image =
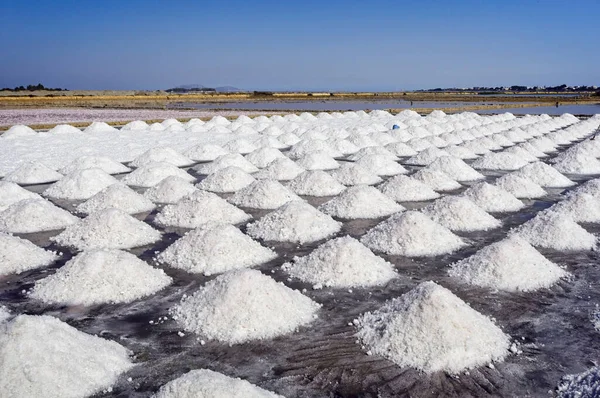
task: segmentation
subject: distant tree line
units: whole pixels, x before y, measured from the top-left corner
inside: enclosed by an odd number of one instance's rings
[[[28,91],[68,91],[67,89],[59,88],[48,88],[43,85],[42,83],[36,85],[18,86],[14,88],[4,88],[0,89],[0,91],[9,91],[13,92]]]
[[[565,84],[554,86],[546,86],[542,87],[536,86],[528,86],[516,85],[500,87],[477,87],[479,86],[468,88],[437,88],[425,90],[416,90],[419,92],[470,92],[491,93],[508,91],[515,92],[594,92],[598,91],[598,87],[594,86],[568,86]]]
[[[166,92],[171,93],[181,93],[200,92],[216,92],[216,88],[200,87],[187,88],[181,87],[175,87],[177,88],[172,88],[165,90]]]

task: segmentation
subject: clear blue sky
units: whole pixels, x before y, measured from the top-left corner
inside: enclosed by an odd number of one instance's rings
[[[0,87],[37,84],[75,89],[163,89],[183,84],[230,85],[246,89],[294,90],[389,90],[446,87],[492,86],[517,84],[528,85],[600,85],[600,0],[499,0],[327,1],[232,1],[82,0],[72,1],[50,0],[45,1],[1,0],[0,5]]]

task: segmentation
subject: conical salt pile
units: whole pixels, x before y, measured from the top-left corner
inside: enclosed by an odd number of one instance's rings
[[[160,388],[153,398],[181,398],[185,397],[208,398],[212,397],[245,398],[284,398],[284,397],[258,387],[242,379],[229,377],[219,373],[206,369],[192,370],[176,379],[171,381]]]
[[[115,178],[99,169],[83,169],[72,173],[64,177],[52,185],[43,192],[43,195],[49,197],[57,199],[80,200],[88,199],[107,187],[118,182]]]
[[[517,198],[528,199],[543,197],[547,195],[547,192],[539,185],[527,178],[518,175],[514,173],[509,173],[495,180],[494,185],[510,193]]]
[[[77,212],[88,215],[95,212],[109,208],[115,208],[123,211],[129,214],[135,214],[149,212],[153,210],[155,206],[150,200],[134,191],[125,185],[118,183],[109,186],[90,198],[85,202],[76,207]]]
[[[283,143],[274,136],[262,136],[264,137],[258,139],[253,143],[256,145],[260,148],[265,148],[284,149],[289,147],[290,145],[285,144]],[[276,126],[272,126],[275,127],[276,129]],[[264,135],[264,130],[263,133]]]
[[[398,163],[388,157],[380,155],[365,155],[354,163],[362,167],[368,171],[379,176],[391,176],[400,174],[404,174],[408,172],[405,168]]]
[[[359,151],[358,147],[346,139],[335,139],[328,141],[333,150],[335,150],[345,155],[350,155],[355,153]]]
[[[578,187],[574,190],[574,192],[585,193],[593,196],[597,198],[600,198],[600,178],[594,178],[596,179],[589,180]]]
[[[566,199],[553,205],[550,210],[569,217],[579,223],[600,223],[600,199],[584,192],[578,192],[569,193]]]
[[[289,189],[278,182],[274,180],[261,179],[254,182],[236,193],[227,200],[236,206],[257,209],[275,209],[293,200],[303,200]]]
[[[276,253],[260,244],[241,232],[238,228],[228,224],[209,223],[191,231],[171,245],[163,252],[158,255],[158,260],[175,268],[183,269],[188,272],[209,275],[220,273],[240,268],[251,267],[270,261],[277,257]]]
[[[468,165],[463,160],[450,156],[442,156],[433,161],[427,168],[434,171],[440,171],[445,173],[449,176],[457,181],[472,181],[484,179],[485,177]]]
[[[230,166],[218,170],[210,174],[196,185],[196,187],[207,191],[221,193],[232,193],[244,189],[256,181],[255,178],[241,169],[235,166]]]
[[[0,276],[16,273],[20,273],[29,270],[46,266],[54,262],[59,257],[54,253],[50,252],[38,247],[29,241],[4,233],[0,233]]]
[[[254,238],[266,241],[292,242],[301,244],[316,241],[327,238],[337,233],[341,228],[341,223],[335,221],[331,217],[320,212],[312,206],[304,202],[297,201],[293,201],[266,215],[257,221],[247,226],[247,233]]]
[[[233,154],[223,155],[215,159],[213,162],[194,166],[193,170],[200,174],[207,175],[211,174],[219,170],[230,166],[234,166],[239,168],[247,173],[253,173],[258,171],[259,169],[247,160],[241,155],[237,153]]]
[[[114,127],[104,122],[100,122],[96,121],[94,122],[93,122],[87,127],[83,130],[86,133],[105,133],[118,132],[118,130]]]
[[[291,276],[316,286],[323,286],[340,288],[383,285],[397,276],[392,264],[377,256],[357,240],[351,237],[347,236],[328,241],[321,245],[307,256],[294,258],[292,263],[286,263],[281,267]]]
[[[404,157],[413,156],[417,154],[418,153],[414,149],[402,142],[394,142],[396,143],[391,143],[386,145],[385,148],[393,154],[399,157]]]
[[[209,282],[192,295],[184,298],[172,311],[178,322],[186,331],[196,333],[204,337],[231,344],[237,344],[255,340],[263,340],[294,332],[299,327],[311,323],[315,318],[320,305],[298,292],[255,270],[236,270],[222,275]]]
[[[453,145],[444,148],[444,152],[445,151],[451,156],[464,160],[476,159],[480,156],[475,153],[469,149],[461,145]]]
[[[434,190],[440,192],[445,192],[460,189],[462,185],[445,173],[440,171],[437,171],[425,168],[418,171],[410,177],[425,184],[429,186]]]
[[[0,138],[4,139],[30,136],[34,136],[38,134],[36,131],[29,127],[24,125],[13,125],[6,131],[0,135]]]
[[[151,187],[157,184],[169,176],[176,176],[190,182],[194,182],[196,179],[185,171],[169,163],[163,162],[156,162],[140,167],[124,177],[121,182],[131,186],[142,187]]]
[[[378,187],[381,192],[388,197],[398,202],[426,201],[439,198],[441,196],[429,186],[422,182],[407,176],[399,175],[389,179]]]
[[[435,221],[454,231],[461,231],[466,232],[490,230],[501,226],[501,222],[484,211],[469,199],[464,197],[450,196],[446,196],[435,201],[431,204],[422,209],[423,213]]]
[[[223,155],[229,154],[229,152],[220,146],[213,144],[201,144],[191,148],[184,152],[185,156],[195,161],[200,162],[207,162],[212,161]]]
[[[487,317],[476,311],[447,289],[432,282],[423,282],[412,290],[398,298],[388,301],[378,310],[364,314],[358,320],[358,331],[357,336],[361,342],[371,353],[385,357],[402,367],[413,367],[428,373],[442,371],[453,373],[486,365],[494,361],[502,361],[508,354],[510,338]]]
[[[309,154],[318,152],[322,153],[327,156],[335,158],[337,157],[341,157],[344,155],[342,153],[332,148],[330,144],[326,140],[304,139],[303,140],[293,145],[293,146],[287,154],[291,159],[298,159],[304,156]]]
[[[253,175],[258,179],[272,179],[282,181],[288,181],[293,179],[305,171],[305,169],[301,167],[289,158],[286,157],[275,160],[263,169]]]
[[[322,151],[315,152],[309,153],[299,158],[296,162],[299,166],[307,170],[330,170],[339,168],[339,164],[333,157],[329,156],[326,152]]]
[[[472,164],[473,168],[481,170],[508,170],[510,171],[517,170],[529,163],[529,162],[514,154],[506,152],[499,152],[497,153],[490,153],[476,160]]]
[[[508,192],[498,187],[484,182],[473,185],[462,194],[469,199],[479,207],[488,212],[512,212],[517,211],[525,207],[524,203]]]
[[[576,184],[563,175],[551,166],[539,161],[525,166],[514,173],[517,175],[527,178],[545,188],[563,188],[572,186]]]
[[[373,228],[361,238],[361,242],[371,249],[380,252],[391,255],[398,255],[410,257],[424,257],[435,256],[454,252],[467,245],[462,239],[443,226],[433,221],[422,213],[414,211],[408,211],[393,216]]]
[[[319,197],[328,196],[334,196],[340,193],[346,189],[346,187],[338,182],[329,174],[321,170],[309,170],[299,175],[287,184],[288,189],[289,188],[298,195],[302,195]]]
[[[503,152],[500,153],[505,153],[514,155],[526,162],[529,163],[538,161],[538,158],[526,150],[521,147],[516,146],[505,149]]]
[[[348,157],[347,159],[352,161],[356,161],[362,157],[368,155],[378,155],[385,156],[395,161],[398,160],[397,156],[392,153],[388,150],[383,147],[379,146],[372,146],[370,147],[362,148],[354,154]]]
[[[197,191],[186,197],[185,197],[175,204],[165,206],[161,212],[156,215],[155,221],[158,225],[185,228],[195,228],[209,222],[219,222],[233,224],[243,223],[251,219],[252,217],[229,203],[215,194],[204,191]]]
[[[240,138],[229,141],[222,147],[226,150],[232,153],[242,154],[242,155],[250,153],[255,150],[258,149],[256,145],[247,139],[245,138]]]
[[[378,175],[355,163],[343,162],[338,169],[330,171],[330,175],[340,183],[346,186],[363,185],[372,185],[377,184],[383,181]]]
[[[75,224],[67,227],[63,232],[56,236],[50,239],[61,246],[76,248],[79,250],[85,250],[101,248],[126,249],[152,244],[161,238],[161,233],[151,227],[147,224],[134,218],[121,210],[109,208],[100,211],[89,216]]]
[[[473,255],[452,265],[448,275],[467,283],[496,290],[515,291],[531,291],[549,287],[556,283],[560,279],[566,277],[568,273],[547,259],[528,243],[517,236],[513,236],[485,247]]]
[[[12,182],[21,185],[28,185],[49,183],[57,181],[63,177],[63,175],[38,162],[27,162],[18,167],[17,169],[9,173],[3,177],[3,181]]]
[[[550,211],[544,211],[522,225],[511,231],[510,234],[523,238],[533,246],[561,251],[568,251],[591,250],[595,248],[596,244],[596,237],[585,230],[569,217],[558,212]]]
[[[43,199],[26,199],[11,205],[0,214],[0,231],[12,233],[31,233],[56,230],[62,229],[72,224],[76,223],[79,219],[68,212]]]
[[[160,204],[172,204],[177,202],[184,197],[198,191],[191,183],[177,176],[170,176],[165,178],[159,183],[145,191],[143,196],[155,203]]]
[[[326,214],[343,219],[351,219],[364,218],[369,219],[383,217],[405,210],[405,208],[383,194],[374,187],[362,185],[350,187],[340,194],[319,207],[319,210]]]
[[[436,147],[430,147],[420,152],[416,155],[410,158],[406,162],[406,164],[411,165],[417,165],[426,166],[432,163],[433,161],[442,156],[451,156],[447,152]]]
[[[246,155],[245,158],[257,167],[260,168],[264,168],[268,166],[272,162],[277,159],[286,158],[280,150],[270,147],[262,147]]]
[[[108,157],[94,156],[81,156],[59,170],[60,173],[66,175],[73,173],[80,170],[98,168],[108,174],[118,174],[130,172],[131,169],[116,161]]]
[[[166,275],[163,270],[157,269],[152,267],[132,254],[118,250],[94,250],[81,253],[69,261],[54,274],[36,282],[30,297],[48,303],[85,306],[109,303],[128,303],[155,293],[172,283],[172,278]]]
[[[129,165],[135,167],[139,167],[158,162],[166,162],[178,167],[189,166],[195,162],[169,147],[156,147],[148,150],[134,159]]]
[[[569,152],[552,166],[561,173],[576,174],[600,174],[600,161],[594,156],[579,152]]]
[[[15,183],[4,181],[0,181],[0,212],[4,210],[13,204],[26,199],[41,199],[43,198],[39,195],[21,187]]]
[[[0,389],[3,397],[43,397],[47,398],[86,397],[101,393],[115,383],[121,374],[134,367],[129,358],[129,351],[118,343],[81,332],[56,318],[48,316],[19,315],[11,321],[0,325]]]

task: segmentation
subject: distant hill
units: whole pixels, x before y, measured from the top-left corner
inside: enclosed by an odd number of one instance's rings
[[[213,88],[198,84],[192,84],[190,85],[183,85],[172,88],[165,90],[167,92],[179,93],[202,92],[221,92],[225,93],[232,92],[238,92],[242,90],[232,86],[224,86]]]

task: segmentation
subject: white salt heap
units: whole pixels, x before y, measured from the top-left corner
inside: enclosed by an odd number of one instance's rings
[[[208,175],[226,167],[233,166],[237,167],[247,173],[253,173],[258,171],[259,169],[247,160],[241,155],[237,153],[233,154],[228,154],[220,156],[210,163],[201,164],[194,166],[193,170],[200,174]]]
[[[580,223],[600,223],[600,199],[587,193],[574,191],[575,192],[570,192],[566,199],[553,205],[550,210],[569,217],[574,221]]]
[[[131,169],[116,161],[108,157],[94,156],[81,156],[59,170],[60,174],[66,175],[71,174],[77,171],[87,169],[99,169],[108,174],[118,174],[130,172]]]
[[[531,291],[550,287],[560,279],[566,277],[568,273],[547,259],[526,241],[516,236],[513,236],[487,246],[471,256],[452,265],[449,271],[450,276],[467,283],[496,290],[515,291]]]
[[[105,133],[118,132],[118,129],[112,126],[111,126],[105,122],[100,122],[97,121],[93,122],[87,127],[83,130],[86,133]]]
[[[429,373],[443,371],[454,374],[481,366],[487,365],[494,361],[502,361],[508,354],[510,339],[487,317],[476,311],[447,289],[432,282],[424,282],[402,296],[386,302],[379,310],[363,314],[357,321],[358,331],[357,336],[361,342],[371,353],[382,356],[402,367],[412,367]]]
[[[303,200],[290,190],[275,180],[262,179],[256,181],[235,193],[234,195],[227,199],[231,203],[240,207],[259,209],[275,209],[293,200]]]
[[[220,146],[213,144],[201,144],[191,148],[184,152],[184,155],[192,160],[199,162],[207,162],[212,161],[219,157],[223,155],[229,154],[229,152]]]
[[[127,249],[151,244],[157,241],[161,238],[161,233],[151,227],[147,224],[134,218],[126,213],[120,210],[112,208],[108,208],[92,214],[75,224],[67,227],[62,233],[50,239],[61,246],[77,248],[79,250],[85,250],[102,248]]]
[[[83,169],[67,175],[49,187],[43,193],[43,195],[51,198],[73,200],[83,200],[88,199],[109,186],[119,182],[115,178],[100,169]]]
[[[346,189],[346,187],[335,180],[332,176],[321,170],[309,170],[311,171],[306,171],[299,175],[287,184],[288,189],[289,188],[298,195],[302,195],[319,197],[328,196],[334,196],[340,193]]]
[[[268,166],[272,162],[277,159],[286,158],[279,150],[274,148],[268,147],[264,147],[256,150],[246,155],[245,158],[257,167],[260,168],[264,168]]]
[[[79,219],[68,212],[43,199],[26,199],[13,204],[0,213],[0,231],[12,233],[31,233],[56,230],[62,229],[72,224],[76,223]]]
[[[274,160],[253,176],[258,179],[272,179],[282,181],[288,181],[293,179],[306,170],[301,167],[289,158],[285,157]]]
[[[210,222],[219,222],[233,224],[243,223],[251,219],[252,217],[229,203],[215,194],[204,191],[197,191],[186,197],[185,197],[175,204],[165,206],[160,213],[156,215],[155,221],[158,225],[185,228],[195,228],[203,224]]]
[[[545,211],[515,229],[510,231],[510,235],[515,235],[527,241],[533,246],[561,251],[568,251],[591,250],[595,248],[596,244],[596,237],[588,232],[580,226],[568,216],[552,211]]]
[[[368,171],[379,176],[391,176],[399,174],[404,174],[408,171],[401,165],[388,157],[381,155],[365,155],[354,163],[362,167]]]
[[[433,161],[427,168],[434,171],[440,171],[445,173],[450,177],[457,181],[472,181],[484,179],[485,177],[468,165],[463,160],[450,156],[442,156]]]
[[[172,309],[172,313],[184,330],[198,334],[206,338],[232,344],[237,344],[255,340],[263,340],[294,332],[299,327],[311,323],[315,318],[320,305],[298,292],[289,288],[258,271],[246,269],[228,272],[212,280],[193,294],[182,299],[181,303]]]
[[[600,174],[600,161],[595,156],[588,154],[574,151],[572,152],[567,151],[563,153],[565,156],[560,157],[556,163],[552,166],[561,173],[576,174]]]
[[[209,223],[189,232],[170,246],[163,252],[158,255],[158,260],[171,266],[193,273],[200,273],[208,276],[240,268],[251,267],[270,261],[277,257],[276,253],[260,244],[241,232],[238,228],[228,224]]]
[[[3,181],[13,182],[22,185],[44,184],[57,181],[63,177],[63,175],[53,170],[41,163],[35,162],[28,162],[23,164],[13,171],[4,176]]]
[[[364,218],[369,219],[383,217],[405,210],[405,208],[383,194],[374,187],[363,185],[358,185],[348,188],[337,196],[320,206],[319,210],[326,214],[343,219],[351,219]]]
[[[131,186],[142,187],[151,187],[157,184],[169,176],[176,176],[190,182],[194,182],[195,178],[183,170],[169,163],[163,162],[156,162],[140,167],[124,177],[121,182]]]
[[[394,266],[374,254],[366,247],[357,240],[348,236],[327,241],[305,257],[294,257],[293,262],[284,264],[282,268],[293,277],[316,286],[323,286],[341,288],[384,285],[390,280],[396,277]]]
[[[303,244],[316,241],[327,238],[337,233],[341,228],[342,224],[332,219],[331,217],[320,212],[312,206],[304,202],[297,201],[293,201],[266,215],[257,221],[247,226],[247,233],[254,238],[268,241],[291,242]]]
[[[378,187],[381,192],[388,197],[398,202],[426,201],[439,198],[441,196],[429,186],[422,182],[407,176],[399,175],[389,179]]]
[[[154,398],[215,398],[219,397],[228,398],[285,398],[281,396],[260,388],[242,379],[229,377],[219,373],[206,369],[192,370],[176,379],[169,382],[160,388]]]
[[[229,141],[222,147],[226,150],[232,153],[242,154],[246,154],[250,153],[255,150],[258,149],[256,145],[247,139],[245,138],[240,138]]]
[[[501,222],[487,213],[468,198],[455,196],[446,196],[435,201],[431,204],[422,209],[423,213],[428,216],[433,220],[454,231],[461,231],[466,232],[490,230],[501,226]]]
[[[41,199],[43,198],[39,195],[21,187],[15,183],[11,182],[4,181],[0,181],[0,212],[4,210],[13,204],[26,199]]]
[[[393,216],[371,229],[361,238],[361,242],[371,249],[390,255],[398,255],[410,257],[422,257],[435,256],[454,252],[467,245],[464,241],[443,226],[433,221],[422,213],[415,211],[408,211]]]
[[[7,321],[11,316],[10,312],[4,306],[0,306],[0,324]]]
[[[576,184],[563,175],[551,166],[539,161],[527,165],[515,172],[516,175],[527,178],[545,188],[560,188],[572,186]]]
[[[135,167],[139,167],[158,162],[166,162],[178,167],[188,166],[194,163],[192,160],[169,147],[156,147],[148,150],[134,159],[129,165]]]
[[[15,138],[29,136],[34,136],[38,134],[36,131],[29,127],[24,125],[13,125],[6,131],[0,135],[0,138],[6,139],[11,138]]]
[[[412,156],[416,155],[418,153],[414,149],[402,142],[398,142],[394,143],[386,144],[385,148],[393,154],[399,157],[403,157]]]
[[[86,397],[101,393],[115,383],[121,374],[134,367],[129,358],[129,351],[117,343],[84,333],[51,316],[19,315],[11,321],[0,324],[0,389],[3,397],[28,397],[67,398]]]
[[[165,178],[160,182],[154,186],[148,189],[144,192],[143,196],[155,203],[160,204],[172,204],[177,202],[184,197],[198,191],[193,185],[184,179],[176,176],[170,176]]]
[[[538,158],[526,150],[521,147],[515,146],[504,150],[502,153],[510,154],[516,156],[522,160],[528,163],[538,161]]]
[[[489,153],[478,159],[473,162],[472,165],[475,169],[486,170],[508,170],[510,171],[519,169],[529,163],[529,162],[514,154],[506,152],[500,152],[496,153]]]
[[[440,171],[431,170],[427,168],[425,168],[418,171],[410,177],[425,184],[429,186],[434,190],[440,192],[445,192],[460,189],[462,185],[445,173]]]
[[[377,184],[383,181],[378,175],[371,172],[362,166],[355,163],[343,162],[338,169],[330,171],[330,175],[340,183],[346,186],[361,185],[372,185]]]
[[[28,240],[23,239],[4,233],[0,233],[0,275],[17,274],[25,271],[42,267],[49,265],[55,261],[58,257],[55,253],[47,251],[35,245]]]
[[[499,187],[484,182],[480,182],[472,186],[462,194],[484,210],[488,212],[512,212],[517,211],[525,207],[524,203],[519,200],[515,196]]]
[[[348,160],[355,161],[367,155],[380,155],[385,156],[389,158],[394,161],[399,159],[395,155],[388,150],[383,147],[379,146],[372,146],[370,147],[362,148],[352,155],[347,157]]]
[[[166,275],[163,270],[157,269],[152,267],[132,254],[118,250],[94,250],[81,253],[69,261],[52,275],[37,281],[29,296],[46,303],[87,306],[101,304],[128,303],[153,294],[172,283],[172,278]]]
[[[230,166],[218,170],[210,174],[196,185],[197,188],[212,192],[223,193],[230,193],[238,191],[247,187],[256,181],[254,177],[236,166]]]
[[[123,211],[129,214],[135,214],[149,212],[153,210],[155,206],[150,200],[134,191],[130,188],[120,183],[116,183],[107,187],[93,196],[85,202],[77,206],[77,212],[88,215],[95,212],[109,208],[115,208]]]
[[[321,151],[309,153],[299,158],[296,162],[298,165],[306,170],[330,170],[338,168],[340,165],[334,158],[330,156],[325,152]]]
[[[410,158],[406,162],[406,164],[411,165],[417,165],[426,166],[430,164],[435,160],[440,157],[445,156],[451,156],[447,152],[436,147],[430,147],[420,152],[416,155]]]
[[[547,195],[547,192],[539,185],[527,178],[518,175],[514,173],[509,173],[495,180],[494,185],[510,193],[517,198],[528,199],[539,198]]]

